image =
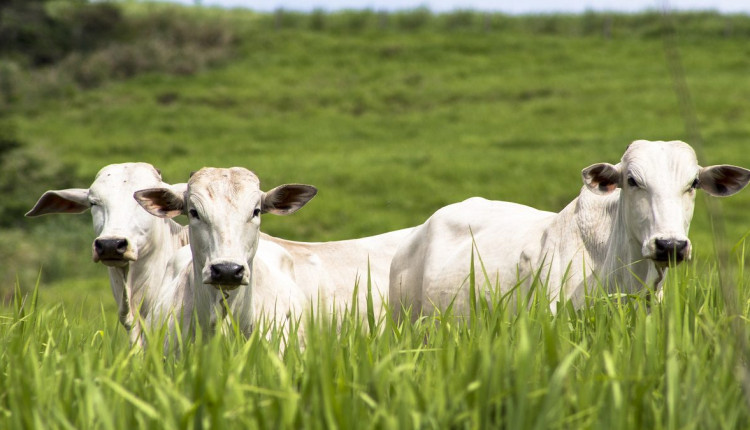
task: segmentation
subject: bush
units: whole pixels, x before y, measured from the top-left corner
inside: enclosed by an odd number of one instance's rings
[[[50,64],[60,60],[70,49],[70,33],[63,23],[49,15],[42,0],[13,0],[3,3],[0,10],[0,55],[24,58],[35,66]]]
[[[46,148],[38,148],[25,145],[17,139],[14,124],[7,120],[2,120],[0,124],[0,169],[3,173],[0,177],[0,228],[20,227],[24,225],[24,215],[32,206],[44,190],[44,184],[55,183],[62,187],[72,186],[74,179],[72,166],[61,163],[58,158]]]
[[[363,31],[367,29],[376,27],[377,23],[384,15],[377,15],[375,12],[368,10],[362,11],[344,11],[339,13],[338,16],[340,22],[339,26],[341,31],[346,32],[355,33]]]
[[[323,31],[326,27],[326,13],[319,9],[315,9],[310,16],[310,29],[314,31]]]
[[[74,8],[68,19],[64,20],[71,33],[71,45],[73,49],[80,51],[91,51],[104,45],[113,40],[117,40],[123,37],[126,31],[126,24],[122,12],[117,5],[110,3],[96,3]]]
[[[475,27],[477,20],[482,16],[472,11],[464,10],[460,10],[444,15],[444,27],[448,30],[458,30],[471,29]]]
[[[303,28],[304,24],[308,21],[307,14],[296,12],[287,11],[282,9],[277,9],[273,15],[273,26],[275,30],[283,30]]]
[[[40,98],[65,96],[76,87],[86,89],[97,87],[110,80],[127,79],[143,73],[160,72],[169,74],[186,75],[197,73],[230,57],[236,44],[236,37],[232,29],[220,20],[206,19],[175,8],[164,9],[147,15],[136,15],[126,19],[117,5],[108,3],[97,3],[71,9],[61,15],[60,22],[64,22],[72,35],[64,45],[61,40],[55,43],[61,46],[69,44],[74,47],[55,60],[55,64],[45,68],[32,68],[29,74],[19,73],[25,68],[19,62],[8,60],[0,61],[0,110],[8,107],[19,100],[34,100]],[[25,61],[21,56],[20,62],[33,65],[38,63],[32,50]],[[25,75],[32,78],[21,79]]]
[[[97,3],[89,4],[83,1],[76,1],[65,4],[65,8],[58,14],[51,13],[44,0],[13,0],[0,5],[0,54],[26,59],[32,66],[41,66],[56,63],[74,51],[91,51],[122,35],[124,27],[124,19],[119,7],[111,3]]]
[[[430,10],[424,7],[421,7],[413,10],[396,14],[396,22],[398,29],[406,31],[416,31],[426,27],[431,20],[432,16]]]

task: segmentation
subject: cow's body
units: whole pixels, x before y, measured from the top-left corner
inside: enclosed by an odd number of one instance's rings
[[[468,292],[470,261],[474,244],[475,276],[480,294],[507,292],[517,286],[526,292],[536,278],[545,284],[547,294],[553,302],[563,295],[577,306],[582,306],[585,293],[600,285],[612,292],[634,292],[647,287],[660,288],[670,259],[678,263],[690,257],[691,247],[687,234],[693,210],[695,190],[700,187],[714,196],[730,195],[742,189],[750,179],[750,171],[734,166],[699,167],[691,147],[681,142],[657,142],[637,141],[630,145],[619,165],[597,164],[583,170],[584,185],[578,197],[559,213],[544,212],[522,205],[474,198],[440,209],[407,239],[394,256],[390,273],[390,294],[395,314],[399,314],[401,304],[412,309],[412,319],[421,313],[431,313],[436,308],[445,309],[455,298],[454,313],[468,315]]]
[[[314,309],[329,315],[333,310],[341,317],[344,309],[352,309],[355,288],[357,288],[356,302],[359,315],[363,318],[366,314],[368,280],[370,284],[375,316],[381,316],[388,294],[388,279],[391,260],[399,245],[410,233],[413,229],[403,229],[374,236],[348,240],[324,242],[295,242],[264,235],[262,238],[279,245],[290,254],[294,263],[293,268],[296,282],[305,292]]]

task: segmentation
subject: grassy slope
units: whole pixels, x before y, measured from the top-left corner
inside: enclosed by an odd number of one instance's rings
[[[21,116],[22,137],[56,149],[65,158],[78,163],[80,176],[91,178],[101,166],[113,162],[144,160],[158,165],[173,182],[186,180],[188,172],[204,166],[242,165],[257,171],[267,188],[283,182],[307,182],[319,186],[322,194],[304,211],[286,220],[266,220],[265,229],[274,234],[305,240],[341,239],[418,224],[440,206],[475,195],[516,201],[549,210],[559,210],[578,192],[580,168],[598,161],[615,162],[632,139],[685,139],[684,127],[660,39],[575,37],[472,32],[372,32],[342,36],[298,30],[269,31],[262,27],[250,29],[240,56],[227,67],[192,77],[146,76],[46,105],[32,114]],[[750,63],[745,39],[714,39],[709,42],[690,40],[679,46],[706,144],[707,161],[750,165],[750,155],[743,148],[750,134],[745,104],[750,91],[750,83],[742,77]],[[733,211],[749,201],[747,193],[727,201],[734,237],[746,230]]]
[[[235,12],[217,17],[241,28],[243,41],[236,59],[225,67],[190,77],[149,75],[44,104],[18,115],[21,139],[56,150],[65,160],[77,163],[81,178],[92,178],[99,168],[113,162],[148,161],[161,168],[169,182],[185,181],[189,172],[204,166],[244,166],[256,171],[267,188],[289,181],[318,185],[321,194],[303,211],[287,219],[264,217],[264,231],[290,239],[318,241],[369,235],[418,224],[441,206],[477,195],[493,199],[515,201],[547,210],[559,210],[579,192],[581,168],[599,161],[616,162],[630,141],[637,139],[688,139],[660,37],[643,37],[637,32],[618,34],[618,19],[613,24],[615,37],[583,36],[572,30],[550,35],[523,28],[521,18],[506,30],[444,30],[428,26],[412,31],[372,28],[359,32],[324,32],[296,28],[276,30],[266,17]],[[745,37],[703,37],[684,32],[677,41],[705,145],[706,163],[727,163],[750,166],[750,153],[744,150],[750,137],[746,100],[750,97],[750,81],[743,79],[750,64],[750,56]],[[747,191],[724,201],[729,241],[734,244],[749,228],[743,209],[750,201]],[[691,234],[699,253],[711,249],[710,227],[700,198]],[[85,250],[76,264],[84,278],[105,275],[91,267]],[[78,245],[87,250],[89,231]]]

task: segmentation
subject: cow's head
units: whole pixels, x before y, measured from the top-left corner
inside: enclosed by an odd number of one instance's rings
[[[620,188],[620,205],[621,219],[630,238],[642,245],[642,256],[663,266],[673,261],[678,263],[691,257],[691,243],[687,236],[693,212],[696,189],[701,189],[713,196],[729,196],[743,189],[750,180],[750,170],[730,165],[721,165],[702,167],[698,165],[695,153],[689,145],[681,141],[661,142],[640,140],[632,143],[625,152],[620,163],[616,165],[601,163],[590,166],[582,171],[583,180],[588,189],[598,194],[609,194]]]
[[[93,261],[102,263],[108,266],[123,266],[138,259],[139,251],[149,245],[149,233],[155,221],[154,218],[143,212],[132,196],[135,191],[145,188],[164,186],[160,172],[148,163],[124,163],[108,165],[100,170],[91,186],[87,189],[79,189],[51,190],[44,193],[33,208],[25,215],[30,217],[57,213],[81,213],[91,209],[95,232],[97,236],[92,245]]]
[[[306,204],[317,192],[316,188],[308,185],[282,185],[264,193],[259,189],[260,182],[256,175],[247,169],[234,167],[229,169],[205,168],[193,174],[189,180],[186,192],[178,194],[169,188],[158,188],[142,190],[135,193],[136,199],[150,214],[161,217],[172,217],[185,213],[189,218],[189,232],[195,270],[200,272],[202,282],[223,289],[232,289],[249,284],[251,265],[258,245],[261,213],[281,215],[291,214]]]

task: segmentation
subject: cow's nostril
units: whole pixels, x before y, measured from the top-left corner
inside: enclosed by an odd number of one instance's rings
[[[117,239],[116,242],[116,251],[121,254],[125,254],[125,251],[126,253],[128,247],[128,243],[127,239]]]
[[[664,252],[669,248],[671,240],[660,239],[656,239],[655,242],[656,251],[659,252]]]

